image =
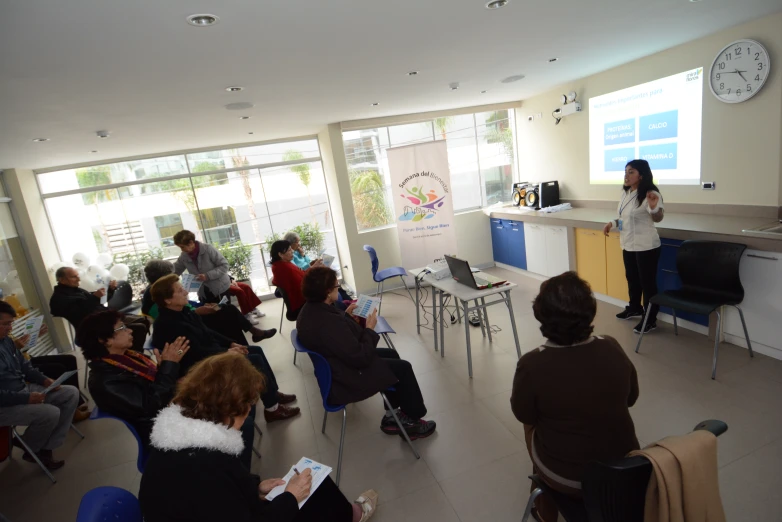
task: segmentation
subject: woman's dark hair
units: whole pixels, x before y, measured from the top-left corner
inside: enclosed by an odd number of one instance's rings
[[[278,240],[273,243],[270,249],[270,255],[272,263],[282,260],[281,255],[287,251],[291,246],[291,242],[283,240]]]
[[[150,294],[153,301],[157,304],[159,308],[166,308],[165,300],[173,297],[175,284],[180,282],[180,278],[175,274],[170,274],[161,277],[150,287]]]
[[[659,188],[654,183],[653,174],[649,165],[648,161],[641,159],[635,159],[628,162],[625,167],[630,166],[636,170],[637,170],[641,178],[637,191],[637,206],[640,206],[645,199],[647,194],[651,190],[660,193]],[[625,192],[629,191],[631,187],[625,186],[623,188]]]
[[[182,230],[178,232],[173,236],[174,245],[178,246],[185,246],[196,240],[194,233],[188,230]]]
[[[541,323],[540,330],[544,337],[559,345],[571,345],[587,340],[593,332],[592,322],[596,313],[596,301],[587,282],[578,277],[575,272],[569,271],[543,282],[540,288],[540,292],[533,302],[533,310],[535,318]]]
[[[337,278],[335,272],[331,268],[323,266],[309,268],[306,272],[302,282],[302,291],[303,295],[308,301],[317,302],[323,302],[337,284]]]
[[[147,280],[150,285],[155,283],[160,278],[174,272],[174,267],[171,262],[160,259],[151,259],[146,264],[144,268],[144,273]]]
[[[9,303],[0,300],[0,314],[5,314],[10,316],[13,318],[17,316],[17,313],[15,309]]]
[[[90,360],[99,359],[109,354],[104,343],[113,337],[116,323],[122,319],[123,315],[116,311],[108,310],[91,314],[84,319],[77,328],[75,342],[82,350],[85,359]]]

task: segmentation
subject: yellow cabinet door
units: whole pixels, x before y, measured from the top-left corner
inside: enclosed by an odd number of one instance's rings
[[[577,271],[580,277],[588,282],[594,292],[606,294],[606,249],[605,238],[602,231],[597,230],[576,228],[576,249]]]
[[[607,295],[626,302],[629,301],[628,287],[626,278],[622,253],[619,237],[619,233],[612,232],[605,241],[607,278]]]

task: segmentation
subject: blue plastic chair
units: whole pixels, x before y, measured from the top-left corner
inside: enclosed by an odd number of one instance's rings
[[[375,332],[383,337],[388,347],[396,351],[396,349],[390,339],[389,333],[396,333],[385,318],[381,316],[377,316],[377,324],[374,329]]]
[[[124,424],[130,431],[136,440],[137,441],[138,449],[137,468],[139,472],[143,474],[146,463],[149,456],[148,452],[144,447],[143,443],[135,428],[128,422],[120,418],[102,411],[96,406],[93,410],[90,418],[91,420],[104,419],[114,419]]]
[[[291,333],[291,341],[296,351],[308,354],[314,366],[314,371],[319,387],[322,399],[324,410],[324,415],[322,427],[322,433],[325,433],[328,412],[337,412],[342,411],[343,414],[339,448],[337,474],[335,484],[339,486],[341,474],[342,457],[343,453],[346,427],[346,405],[333,405],[328,402],[328,397],[330,393],[332,378],[331,370],[329,365],[325,358],[319,354],[308,350],[299,343],[296,328]],[[380,394],[393,417],[403,436],[415,455],[416,459],[420,459],[420,457],[407,433],[404,429],[397,415],[384,392],[380,392]],[[392,387],[388,391],[395,391]]]
[[[143,522],[139,501],[134,495],[125,489],[109,486],[93,488],[83,496],[78,510],[76,522]]]
[[[373,280],[378,283],[377,291],[377,295],[380,295],[381,299],[380,305],[378,307],[378,314],[380,313],[380,309],[382,306],[382,301],[383,285],[385,280],[395,277],[400,277],[403,283],[404,288],[406,289],[412,302],[416,303],[403,277],[407,275],[406,269],[400,266],[387,268],[379,271],[379,261],[375,249],[369,245],[364,245],[363,248],[368,253],[370,257],[373,276]]]

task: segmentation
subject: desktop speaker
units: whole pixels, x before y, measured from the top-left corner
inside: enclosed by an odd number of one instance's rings
[[[525,200],[528,189],[535,186],[527,182],[523,182],[519,183],[513,183],[513,197],[514,205],[517,206],[525,205]]]

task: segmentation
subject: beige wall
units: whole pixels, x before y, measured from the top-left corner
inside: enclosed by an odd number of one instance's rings
[[[702,181],[716,181],[716,191],[704,191],[698,186],[663,186],[662,190],[667,202],[782,206],[782,156],[780,152],[782,137],[782,12],[743,24],[601,73],[566,84],[547,93],[524,101],[517,111],[520,171],[522,179],[532,181],[559,180],[563,198],[598,200],[616,199],[617,187],[612,185],[589,185],[588,102],[589,98],[699,67],[708,71],[717,52],[729,43],[742,38],[756,39],[766,47],[771,57],[771,75],[760,93],[747,102],[728,105],[717,100],[705,83],[703,98]],[[558,96],[572,90],[576,91],[584,112],[566,117],[556,127],[550,114],[559,105]],[[542,113],[542,118],[529,122],[528,116]]]

